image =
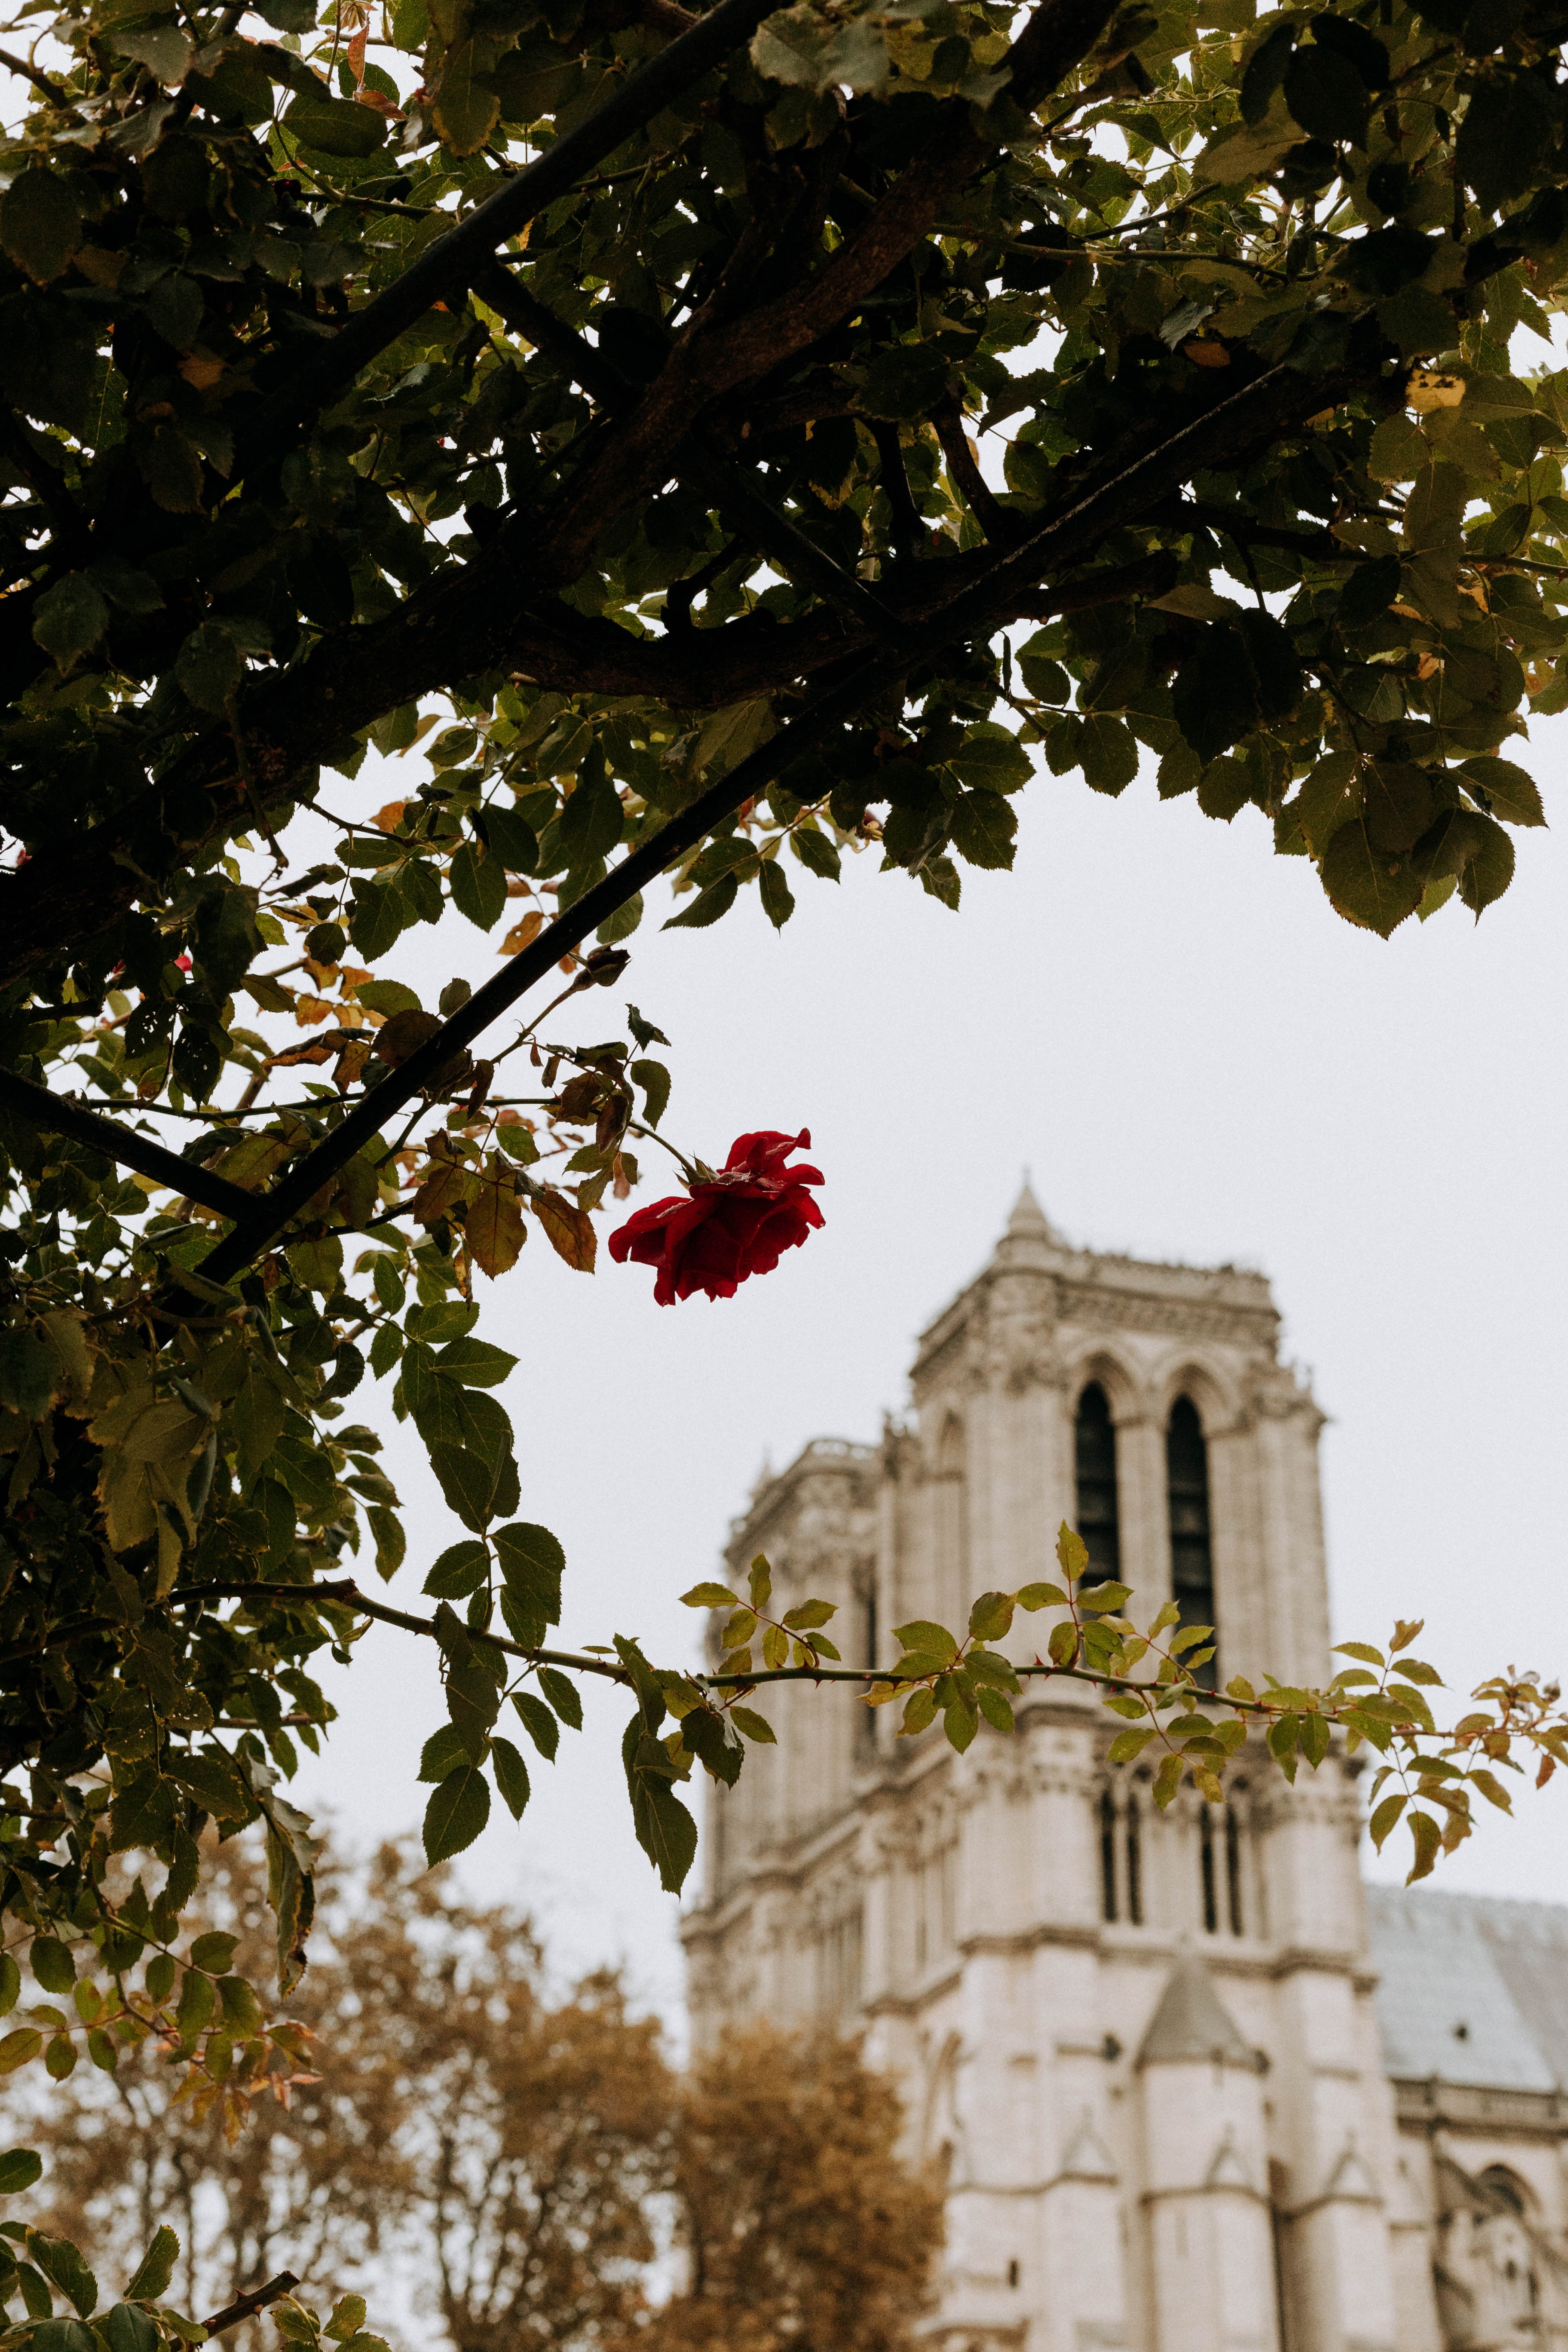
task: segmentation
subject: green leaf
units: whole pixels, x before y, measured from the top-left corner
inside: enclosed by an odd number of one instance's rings
[[[15,2195],[34,2185],[41,2176],[43,2168],[41,2158],[32,2149],[14,2148],[0,2155],[0,2196]]]
[[[1355,1642],[1347,1642],[1333,1645],[1333,1654],[1345,1654],[1372,1666],[1382,1668],[1385,1662],[1383,1652],[1371,1645]]]
[[[204,709],[220,713],[244,677],[244,662],[234,637],[218,624],[204,623],[186,638],[174,663],[174,674],[182,689],[192,703]]]
[[[1110,796],[1117,796],[1137,775],[1138,746],[1130,728],[1124,722],[1091,710],[1082,716],[1079,739],[1079,762],[1090,787]]]
[[[739,1705],[731,1705],[728,1711],[730,1721],[747,1738],[761,1744],[776,1744],[775,1736],[772,1727],[765,1719],[751,1708]]]
[[[736,898],[739,886],[736,875],[732,872],[721,875],[718,879],[700,891],[682,913],[666,921],[662,928],[704,928],[718,920],[727,912]]]
[[[1111,1741],[1108,1753],[1110,1762],[1119,1764],[1132,1761],[1156,1735],[1152,1728],[1128,1730],[1121,1733]]]
[[[424,1742],[416,1779],[422,1783],[438,1783],[468,1759],[468,1752],[464,1740],[456,1725],[448,1720]]]
[[[421,1590],[432,1597],[447,1600],[465,1598],[483,1582],[489,1567],[489,1555],[483,1542],[469,1539],[448,1548],[437,1559]]]
[[[82,241],[83,223],[77,199],[67,180],[37,162],[20,173],[0,200],[0,242],[12,260],[40,285],[61,276]]]
[[[1384,1800],[1373,1811],[1369,1824],[1369,1832],[1375,1849],[1380,1852],[1388,1836],[1405,1811],[1407,1801],[1404,1794],[1394,1794]]]
[[[39,599],[34,612],[33,633],[36,642],[53,656],[60,671],[68,670],[76,659],[97,646],[109,625],[109,608],[96,585],[82,572],[71,572],[63,577]]]
[[[492,929],[508,905],[506,872],[500,856],[487,855],[479,845],[466,841],[458,849],[450,863],[448,880],[452,900],[461,913],[479,929],[485,931]]]
[[[1459,898],[1477,916],[1508,890],[1516,866],[1514,845],[1500,825],[1484,817],[1479,821],[1485,829],[1458,876]]]
[[[576,1686],[566,1675],[552,1667],[540,1667],[535,1676],[541,1690],[558,1717],[570,1727],[580,1730],[583,1726],[581,1697]]]
[[[758,879],[763,910],[775,929],[781,929],[795,910],[795,902],[777,857],[765,859],[761,864]]]
[[[1430,1874],[1441,1847],[1441,1832],[1438,1823],[1431,1815],[1416,1811],[1408,1815],[1408,1823],[1415,1849],[1415,1860],[1405,1884],[1412,1884]]]
[[[995,724],[985,722],[969,728],[960,747],[948,762],[960,782],[974,789],[1003,794],[1016,792],[1030,782],[1034,770],[1027,751],[1015,734]]]
[[[447,1503],[463,1523],[479,1534],[498,1512],[516,1507],[519,1489],[518,1474],[509,1449],[503,1447],[489,1461],[476,1452],[454,1443],[440,1442],[428,1445],[430,1461]]]
[[[510,1703],[536,1748],[547,1759],[553,1761],[557,1753],[559,1738],[559,1723],[554,1712],[538,1696],[526,1689],[510,1693]]]
[[[655,1061],[641,1059],[629,1064],[628,1076],[635,1085],[645,1091],[644,1119],[648,1126],[657,1127],[668,1105],[671,1086],[670,1073],[665,1066]]]
[[[737,1596],[726,1587],[713,1582],[704,1582],[695,1586],[680,1597],[683,1604],[693,1608],[714,1609],[721,1607],[734,1608],[740,1605]]]
[[[234,1953],[239,1939],[235,1935],[219,1930],[200,1935],[193,1943],[189,1953],[192,1965],[206,1973],[219,1976],[232,1969]]]
[[[27,2246],[41,2272],[68,2298],[83,2319],[89,2316],[96,2306],[99,2293],[98,2283],[78,2245],[67,2238],[46,2238],[40,2231],[28,2231]]]
[[[480,1833],[488,1822],[490,1809],[490,1790],[481,1769],[468,1761],[447,1774],[434,1791],[427,1805],[423,1826],[423,1840],[427,1861],[433,1864],[468,1848]]]
[[[1458,773],[1483,792],[1493,814],[1507,823],[1524,827],[1542,826],[1547,823],[1539,788],[1526,772],[1506,760],[1488,757],[1468,759],[1462,763]]]
[[[387,953],[409,921],[401,896],[395,886],[356,878],[352,885],[352,909],[349,919],[351,940],[358,952],[374,961]]]
[[[931,1621],[912,1621],[906,1625],[893,1629],[894,1639],[910,1652],[951,1657],[959,1646],[955,1636],[945,1628]]]
[[[980,1715],[997,1730],[1005,1733],[1013,1731],[1016,1727],[1012,1706],[1002,1691],[987,1684],[977,1691],[975,1703]]]
[[[1369,101],[1368,88],[1349,60],[1328,47],[1314,45],[1298,48],[1284,71],[1281,86],[1286,105],[1297,122],[1310,136],[1331,142],[1347,142],[1358,145],[1364,143]]]
[[[867,369],[857,404],[868,415],[890,420],[913,420],[925,417],[944,399],[948,389],[949,363],[934,343],[893,343],[877,353]]]
[[[1488,1768],[1474,1768],[1467,1776],[1470,1783],[1479,1789],[1490,1803],[1506,1812],[1512,1812],[1511,1798],[1507,1789]]]
[[[1327,845],[1320,870],[1324,889],[1340,914],[1385,939],[1419,906],[1426,880],[1388,852],[1374,849],[1363,822],[1358,817],[1339,827]]]
[[[157,2328],[150,2315],[134,2303],[122,2301],[113,2305],[96,2324],[98,2333],[109,2346],[109,2352],[157,2352],[161,2340]]]
[[[1011,807],[996,792],[987,791],[963,791],[950,811],[948,822],[952,846],[969,863],[981,868],[1010,869],[1014,861],[1016,818]]]
[[[792,831],[789,837],[794,853],[808,869],[820,877],[837,882],[840,879],[840,855],[836,845],[822,831],[802,824]]]
[[[361,984],[356,992],[356,1003],[389,1017],[400,1012],[423,1010],[421,1001],[413,989],[399,982],[379,980]]]
[[[1486,209],[1531,192],[1556,131],[1550,89],[1530,73],[1513,71],[1493,80],[1478,78],[1471,90],[1455,144],[1455,169]]]
[[[602,753],[595,751],[582,765],[577,784],[563,808],[558,827],[561,848],[570,867],[576,868],[609,855],[620,842],[625,821],[623,808]]]
[[[1443,1686],[1443,1678],[1435,1667],[1425,1662],[1410,1658],[1400,1658],[1395,1661],[1393,1670],[1394,1675],[1412,1683],[1430,1686]]]
[[[323,89],[300,92],[282,118],[282,127],[305,147],[330,156],[361,159],[372,155],[384,142],[386,127],[374,109],[333,98]]]
[[[68,1948],[56,1938],[37,1936],[31,1945],[29,1958],[34,1975],[46,1990],[58,1994],[69,1992],[75,1983],[76,1972],[74,1961]]]
[[[968,1633],[979,1641],[986,1642],[1002,1638],[1009,1630],[1014,1617],[1015,1602],[1012,1597],[999,1591],[989,1591],[980,1596],[972,1606],[968,1621]]]
[[[936,1707],[934,1693],[929,1686],[920,1686],[911,1693],[904,1707],[900,1737],[916,1737],[934,1721]]]
[[[500,116],[500,99],[484,69],[494,55],[493,45],[469,38],[455,44],[443,58],[433,114],[435,129],[452,154],[461,158],[479,152]]]
[[[955,1696],[943,1709],[943,1730],[949,1744],[959,1753],[963,1753],[972,1743],[978,1728],[979,1714],[977,1706],[961,1696]]]
[[[837,1613],[837,1605],[819,1599],[810,1599],[788,1610],[780,1622],[792,1631],[812,1630],[829,1622]]]
[[[565,1564],[563,1548],[548,1528],[528,1523],[515,1523],[498,1530],[493,1538],[506,1591],[509,1622],[522,1646],[534,1649],[543,1641],[547,1628],[560,1622],[562,1580]]]
[[[500,1384],[515,1368],[519,1358],[491,1344],[464,1336],[450,1342],[441,1349],[436,1360],[441,1371],[457,1379],[465,1387],[486,1388]]]
[[[1068,1597],[1062,1589],[1052,1583],[1034,1582],[1021,1589],[1016,1596],[1018,1606],[1032,1613],[1045,1607],[1066,1605]]]
[[[666,1751],[648,1731],[645,1711],[641,1705],[627,1725],[623,1739],[623,1753],[637,1841],[657,1866],[665,1891],[679,1894],[697,1853],[697,1826],[692,1815],[675,1795],[668,1780],[669,1767]],[[622,1661],[637,1659],[635,1644],[616,1640]]]
[[[497,1733],[490,1742],[490,1754],[497,1787],[514,1820],[521,1820],[531,1794],[528,1770],[523,1758],[512,1741]]]

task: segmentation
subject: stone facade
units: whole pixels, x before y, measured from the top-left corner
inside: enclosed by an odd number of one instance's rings
[[[1352,1771],[1337,1753],[1290,1790],[1266,1759],[1242,1752],[1223,1809],[1184,1795],[1161,1817],[1141,1767],[1110,1767],[1105,1716],[1059,1683],[1022,1703],[1015,1738],[983,1729],[962,1758],[935,1735],[897,1740],[895,1710],[787,1685],[768,1696],[779,1746],[752,1750],[734,1792],[710,1791],[703,1895],[683,1922],[697,2045],[752,2015],[851,2032],[903,2089],[911,2158],[941,2168],[949,2193],[945,2284],[932,2334],[956,2352],[1478,2352],[1493,2346],[1568,2352],[1563,2262],[1568,2105],[1539,2081],[1462,2119],[1432,2079],[1390,2080],[1357,1854],[1361,1818]],[[1264,1276],[1091,1255],[1067,1244],[1026,1191],[988,1266],[922,1336],[912,1373],[912,1415],[875,1446],[820,1440],[757,1489],[726,1550],[732,1581],[764,1550],[784,1606],[813,1594],[838,1604],[834,1633],[852,1664],[893,1654],[889,1628],[920,1617],[961,1626],[976,1594],[1051,1576],[1057,1527],[1098,1510],[1139,1614],[1196,1591],[1218,1628],[1218,1673],[1321,1684],[1331,1671],[1316,1444],[1323,1415],[1279,1352],[1279,1318]],[[1202,1432],[1181,1473],[1169,1433],[1185,1398]],[[1045,1647],[1038,1616],[1016,1656]]]

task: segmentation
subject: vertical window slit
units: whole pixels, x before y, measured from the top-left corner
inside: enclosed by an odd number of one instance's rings
[[[1239,1823],[1234,1808],[1227,1805],[1226,1814],[1226,1857],[1229,1927],[1233,1936],[1239,1937],[1244,1934],[1244,1925]]]
[[[1205,1803],[1200,1813],[1200,1853],[1204,1923],[1205,1931],[1211,1935],[1218,1932],[1218,1923],[1213,1826],[1209,1807]]]
[[[1100,1803],[1100,1832],[1102,1891],[1102,1916],[1106,1922],[1115,1922],[1118,1916],[1115,1854],[1116,1827],[1114,1801],[1110,1790],[1102,1792]]]
[[[1125,1843],[1129,1921],[1137,1927],[1143,1924],[1141,1864],[1141,1835],[1139,1809],[1135,1800],[1130,1800],[1127,1807]]]

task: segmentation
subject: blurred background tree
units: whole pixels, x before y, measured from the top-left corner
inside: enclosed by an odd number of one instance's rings
[[[100,2268],[129,2267],[160,2221],[172,2221],[183,2240],[175,2285],[186,2308],[213,2309],[286,2264],[320,2300],[374,2284],[384,2315],[389,2272],[402,2280],[405,2312],[436,2315],[457,2352],[634,2351],[724,2344],[728,2352],[902,2352],[913,2343],[942,2233],[940,2194],[900,2163],[897,2095],[845,2042],[793,2040],[763,2031],[722,2048],[682,2076],[669,2065],[657,2019],[635,2017],[618,1976],[603,1970],[558,1994],[531,1923],[513,1910],[465,1906],[443,1868],[427,1870],[414,1847],[385,1845],[363,1867],[323,1873],[321,1926],[289,2012],[318,2036],[320,2076],[295,2079],[231,2141],[217,2105],[197,2118],[182,2093],[185,2078],[150,2041],[126,2051],[113,2076],[88,2067],[55,2084],[37,2116],[13,2089],[5,2122],[26,2129],[47,2162],[40,2227],[72,2238]],[[204,1857],[205,1925],[239,1937],[235,1968],[258,1967],[270,1932],[264,1856],[249,1839],[232,1838]],[[266,2315],[245,2329],[250,2346],[271,2340]]]

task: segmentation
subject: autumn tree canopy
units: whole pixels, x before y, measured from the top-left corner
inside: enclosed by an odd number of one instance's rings
[[[1461,1714],[1410,1645],[1355,1643],[1329,1689],[1198,1690],[1207,1628],[1134,1619],[1064,1529],[1060,1581],[978,1599],[967,1627],[910,1624],[874,1672],[838,1663],[820,1602],[770,1614],[770,1572],[689,1597],[723,1613],[708,1676],[650,1662],[632,1638],[558,1653],[562,1547],[531,1518],[499,1386],[515,1360],[476,1330],[485,1284],[512,1278],[531,1232],[587,1274],[603,1219],[672,1154],[677,1191],[635,1208],[617,1249],[672,1302],[763,1273],[811,1233],[816,1177],[785,1133],[675,1139],[667,1037],[618,988],[641,921],[711,925],[754,887],[772,922],[858,860],[959,910],[964,867],[1005,867],[1038,766],[1116,794],[1148,752],[1160,785],[1314,870],[1332,910],[1373,930],[1491,908],[1542,803],[1517,754],[1526,710],[1561,708],[1568,377],[1529,370],[1568,268],[1563,9],[1552,0],[1359,0],[1255,15],[1252,2],[728,0],[695,15],[674,0],[102,0],[77,14],[29,0],[5,36],[15,100],[0,169],[0,664],[8,691],[0,783],[0,1775],[5,1936],[0,2068],[99,2066],[151,2044],[191,2069],[194,2125],[305,2070],[297,2025],[237,1967],[226,1930],[187,1928],[206,1827],[265,1823],[280,2000],[304,1968],[320,1845],[285,1785],[331,1721],[312,1665],[387,1622],[432,1645],[450,1716],[425,1753],[426,1856],[455,1853],[575,1735],[585,1674],[627,1688],[626,1780],[640,1838],[671,1889],[692,1862],[691,1773],[734,1780],[768,1679],[796,1674],[902,1702],[904,1732],[1005,1730],[1026,1677],[1076,1676],[1122,1718],[1113,1756],[1160,1746],[1159,1801],[1190,1776],[1207,1796],[1250,1732],[1293,1774],[1341,1737],[1375,1748],[1373,1835],[1406,1820],[1418,1874],[1520,1771],[1568,1760],[1557,1689],[1510,1668]],[[349,1416],[368,1376],[424,1441],[456,1524],[413,1612],[363,1589],[406,1550],[379,1430]],[[99,2294],[73,2246],[14,2226],[0,2294],[79,2352]],[[103,2328],[114,2352],[180,2336],[163,2234]],[[385,961],[417,925],[440,925],[453,974],[428,1005]]]
[[[713,2343],[739,2352],[823,2346],[836,2352],[911,2352],[942,2237],[940,2196],[900,2161],[897,2095],[843,2043],[758,2032],[680,2074],[667,2063],[656,2021],[632,2014],[618,1979],[603,1972],[552,1996],[543,1950],[526,1920],[502,1907],[476,1910],[419,1857],[386,1847],[363,1870],[328,1869],[312,1963],[289,2009],[310,2032],[320,2075],[257,2107],[248,2129],[231,2140],[215,2112],[197,2121],[153,2042],[127,2052],[113,2081],[89,2066],[56,2090],[37,2144],[49,2160],[43,2227],[79,2242],[95,2264],[132,2263],[160,2216],[175,2221],[184,2246],[174,2283],[188,2308],[214,2309],[289,2262],[314,2294],[333,2298],[387,2276],[417,2329],[435,2322],[458,2352],[628,2352]],[[240,1931],[236,1964],[260,1972],[268,1934],[266,1867],[248,1837],[208,1855],[201,1916]],[[271,2332],[252,2321],[252,2347]]]

